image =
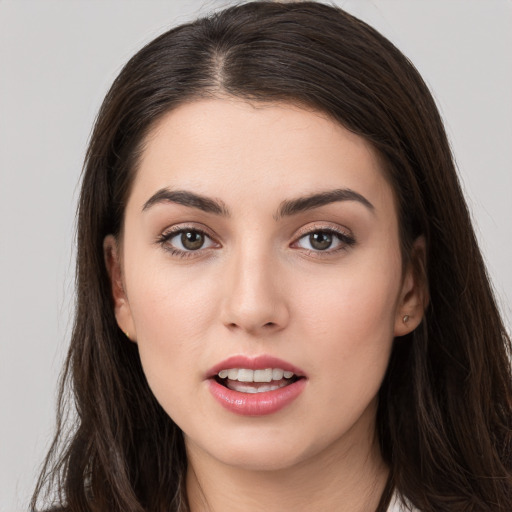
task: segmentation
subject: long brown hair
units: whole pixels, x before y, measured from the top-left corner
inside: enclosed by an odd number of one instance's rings
[[[424,321],[412,334],[396,340],[389,367],[381,388],[377,424],[383,456],[389,465],[394,486],[402,496],[422,511],[512,511],[512,382],[510,366],[510,342],[500,318],[457,177],[444,128],[431,94],[412,64],[398,49],[372,28],[338,8],[314,2],[253,2],[233,7],[168,31],[143,48],[128,62],[112,86],[101,108],[86,156],[77,225],[76,317],[60,393],[57,433],[32,500],[32,509],[53,488],[55,505],[74,511],[151,511],[188,510],[182,484],[187,464],[181,432],[157,403],[145,379],[135,344],[128,342],[116,324],[103,251],[104,236],[121,232],[126,202],[147,132],[163,114],[184,102],[222,94],[255,101],[285,101],[319,110],[370,142],[380,156],[397,198],[403,256],[407,258],[414,239],[423,234],[427,248],[426,269],[430,298]],[[70,432],[67,407],[76,406]]]

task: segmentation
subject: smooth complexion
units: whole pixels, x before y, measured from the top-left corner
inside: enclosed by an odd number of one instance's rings
[[[317,112],[283,104],[252,104],[229,97],[189,102],[166,114],[149,133],[126,208],[122,237],[105,239],[105,254],[112,281],[117,322],[138,346],[148,383],[163,408],[183,431],[189,460],[187,490],[192,511],[245,510],[313,510],[360,511],[375,510],[388,474],[378,448],[375,430],[377,394],[387,367],[394,338],[412,330],[422,321],[424,294],[413,269],[402,264],[394,195],[375,153],[365,140]],[[275,357],[303,371],[302,391],[278,410],[250,415],[224,408],[211,392],[211,371],[229,358]],[[307,198],[321,194],[313,205]]]

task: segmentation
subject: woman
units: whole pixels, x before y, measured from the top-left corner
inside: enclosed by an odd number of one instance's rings
[[[64,446],[61,425],[33,500],[34,509],[46,481],[61,493],[57,505],[67,510],[297,510],[376,511],[417,509],[423,511],[510,510],[512,506],[510,428],[512,422],[509,341],[497,311],[457,179],[444,130],[430,93],[414,68],[394,46],[368,26],[340,10],[320,3],[249,3],[171,30],[142,49],[124,68],[105,99],[88,150],[79,206],[76,321],[65,373],[74,389],[78,418],[76,429]]]

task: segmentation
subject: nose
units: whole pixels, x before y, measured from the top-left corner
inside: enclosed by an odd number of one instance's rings
[[[221,314],[223,324],[232,331],[241,331],[253,335],[266,335],[277,332],[285,328],[289,321],[289,309],[284,288],[281,284],[277,263],[265,254],[259,256],[254,254],[248,256],[246,251],[234,257],[229,263],[229,267],[224,284]]]

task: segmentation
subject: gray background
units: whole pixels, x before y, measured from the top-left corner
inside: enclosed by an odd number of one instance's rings
[[[0,493],[0,512],[24,510],[53,427],[56,382],[69,336],[73,298],[73,227],[80,169],[92,123],[105,92],[123,64],[140,46],[171,26],[189,20],[199,14],[229,3],[216,1],[98,0],[0,0]],[[483,250],[506,321],[510,329],[512,294],[512,137],[512,2],[508,0],[356,0],[336,2],[379,29],[410,57],[433,90],[448,131]]]

